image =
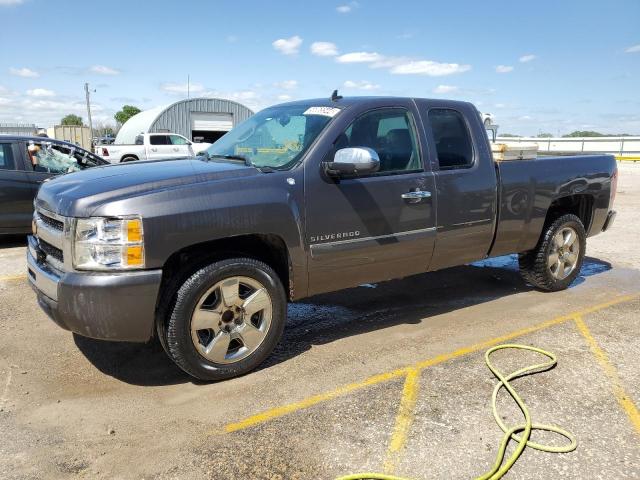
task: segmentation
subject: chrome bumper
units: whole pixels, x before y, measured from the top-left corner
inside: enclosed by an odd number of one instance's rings
[[[33,288],[42,293],[54,301],[58,301],[58,286],[60,279],[60,275],[44,263],[46,256],[39,247],[36,239],[32,236],[28,236],[28,251],[27,255],[28,279]]]

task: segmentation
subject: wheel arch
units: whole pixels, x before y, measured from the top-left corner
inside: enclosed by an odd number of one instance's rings
[[[594,196],[586,193],[562,196],[553,200],[548,209],[544,224],[545,228],[556,220],[556,219],[565,214],[575,214],[581,221],[588,235],[593,220],[594,210]]]
[[[215,261],[236,257],[247,257],[262,261],[275,270],[285,288],[286,294],[289,300],[293,297],[294,285],[289,250],[284,240],[280,236],[273,234],[247,234],[212,240],[191,245],[180,249],[169,256],[162,268],[163,273],[159,299],[160,303],[165,296],[167,292],[171,292],[195,271]]]

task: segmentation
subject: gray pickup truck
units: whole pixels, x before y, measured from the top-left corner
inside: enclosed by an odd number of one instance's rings
[[[329,99],[299,101],[266,108],[235,128],[197,158],[133,163],[93,168],[49,181],[39,189],[28,251],[28,275],[41,306],[57,324],[78,334],[99,339],[145,342],[157,335],[168,354],[187,374],[212,381],[250,372],[268,356],[281,337],[286,320],[287,302],[318,294],[464,264],[489,257],[517,253],[524,280],[541,290],[554,291],[567,288],[580,272],[588,237],[609,229],[616,215],[612,210],[617,178],[616,160],[608,155],[561,157],[495,163],[481,118],[472,103],[414,98],[342,98],[336,95]]]

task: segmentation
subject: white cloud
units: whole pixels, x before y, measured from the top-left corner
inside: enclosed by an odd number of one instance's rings
[[[335,56],[339,54],[336,44],[329,42],[315,42],[311,44],[310,50],[313,55],[322,56]]]
[[[90,72],[101,75],[116,75],[120,74],[120,71],[116,69],[107,66],[101,65],[95,65],[90,67]]]
[[[459,90],[459,87],[455,86],[447,85],[438,85],[433,91],[433,93],[440,94],[446,94],[455,92]]]
[[[292,99],[293,98],[289,95],[285,94],[280,94],[282,95],[278,95],[277,98],[280,101],[288,101]]]
[[[514,66],[498,65],[495,69],[497,73],[508,73],[513,71],[514,70]]]
[[[427,60],[423,60],[419,61],[411,61],[399,64],[391,68],[391,73],[396,74],[411,74],[431,76],[443,76],[465,72],[471,69],[471,65],[463,65],[455,63],[443,63]]]
[[[336,12],[344,14],[349,13],[355,9],[359,7],[359,3],[356,1],[352,1],[347,4],[340,5],[336,8]]]
[[[188,85],[187,83],[163,83],[160,88],[164,91],[168,93],[181,95],[189,93],[201,93],[205,91],[204,85],[197,83],[192,83]]]
[[[297,80],[283,80],[285,81],[278,82],[274,84],[275,87],[286,90],[291,90],[297,88],[298,84]]]
[[[336,61],[340,63],[366,63],[377,62],[383,59],[384,57],[378,53],[372,52],[351,52],[337,57]]]
[[[303,39],[296,35],[287,39],[283,38],[275,40],[272,45],[276,50],[285,55],[294,55],[298,53],[301,45],[303,43]]]
[[[370,68],[384,68],[389,70],[391,74],[410,75],[443,76],[465,72],[471,69],[470,65],[459,64],[455,63],[444,63],[428,60],[418,60],[405,57],[384,56],[376,52],[370,52],[363,51],[359,52],[351,52],[336,57],[336,61],[343,64],[356,63],[366,63],[370,64]]]
[[[19,68],[10,67],[8,72],[12,75],[18,76],[26,78],[32,78],[39,77],[39,73],[31,69],[25,67]]]
[[[519,58],[519,62],[524,63],[526,63],[535,60],[537,57],[537,55],[531,54],[526,54],[528,55],[524,55]]]
[[[371,91],[380,89],[380,85],[369,82],[364,80],[360,81],[354,81],[348,80],[344,82],[343,87],[346,89],[360,90],[367,91]]]
[[[631,46],[626,49],[625,52],[628,53],[640,53],[640,44],[632,46]]]
[[[25,1],[23,0],[0,0],[0,6],[10,6],[22,4]]]
[[[54,91],[42,88],[37,88],[33,89],[27,90],[27,95],[33,97],[53,97],[56,95]]]
[[[234,43],[238,41],[239,39],[239,37],[235,35],[229,35],[226,37],[226,41],[229,43]]]

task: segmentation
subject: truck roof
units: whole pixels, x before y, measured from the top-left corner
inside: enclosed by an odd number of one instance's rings
[[[471,102],[443,99],[434,99],[419,97],[380,96],[351,96],[349,97],[342,97],[333,101],[330,97],[322,98],[306,99],[283,103],[279,105],[285,105],[308,104],[313,103],[319,106],[339,106],[346,107],[354,105],[373,104],[371,105],[388,104],[400,100],[404,101],[408,100],[413,101],[420,100],[424,100],[448,104],[452,106],[459,105],[469,105]]]

